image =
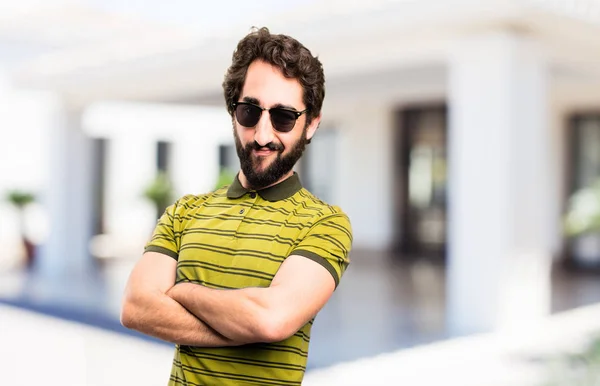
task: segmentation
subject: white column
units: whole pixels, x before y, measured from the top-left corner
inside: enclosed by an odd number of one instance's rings
[[[540,47],[530,40],[507,33],[498,32],[471,38],[456,45],[452,50],[449,79],[450,129],[449,211],[448,326],[452,333],[470,333],[530,325],[549,313],[550,221],[552,195],[548,195],[550,167],[548,152],[549,143],[546,66]]]
[[[0,66],[0,133],[3,139],[4,148],[0,155],[0,219],[0,246],[0,271],[23,265],[25,251],[22,244],[19,226],[19,212],[6,199],[6,195],[10,190],[27,188],[31,191],[31,186],[23,186],[22,177],[29,177],[26,170],[23,174],[19,169],[22,158],[18,156],[23,152],[24,148],[19,146],[26,137],[22,135],[25,131],[26,135],[32,127],[21,123],[27,106],[15,100],[15,94],[11,87],[7,72]],[[16,168],[14,162],[17,162]]]
[[[70,111],[57,102],[53,118],[50,117],[51,126],[47,133],[48,159],[45,165],[39,165],[48,171],[42,204],[47,208],[49,219],[49,236],[42,248],[36,262],[36,270],[40,277],[46,279],[74,280],[91,271],[92,263],[88,245],[92,234],[92,155],[92,140],[82,132],[80,122],[81,115],[79,111]]]

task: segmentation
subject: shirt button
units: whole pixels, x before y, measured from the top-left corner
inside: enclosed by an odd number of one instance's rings
[[[244,212],[244,209],[242,209],[238,212],[241,214],[245,213]]]
[[[255,192],[251,192],[250,195],[250,197],[254,199],[255,197],[256,199],[256,193]]]

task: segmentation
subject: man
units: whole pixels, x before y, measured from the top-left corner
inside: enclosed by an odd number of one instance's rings
[[[349,218],[338,208],[327,205],[302,187],[298,176],[292,170],[319,125],[324,94],[324,77],[321,62],[292,37],[270,34],[266,27],[252,32],[239,42],[223,84],[227,109],[232,117],[234,136],[241,169],[231,185],[205,195],[183,197],[169,207],[159,221],[152,238],[129,278],[120,319],[125,326],[176,344],[175,355],[169,385],[300,385],[305,371],[311,327],[315,316],[331,296],[348,264],[352,238]]]

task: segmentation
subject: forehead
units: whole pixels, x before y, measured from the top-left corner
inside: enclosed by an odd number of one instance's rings
[[[284,77],[283,73],[277,68],[263,61],[256,60],[249,66],[240,98],[249,97],[258,99],[263,107],[270,107],[276,105],[284,105],[291,106],[300,110],[304,109],[303,96],[303,90],[301,85],[298,80]]]

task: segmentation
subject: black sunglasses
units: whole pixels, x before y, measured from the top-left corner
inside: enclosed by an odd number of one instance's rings
[[[274,129],[280,132],[290,132],[294,127],[297,119],[309,109],[298,111],[278,107],[270,108],[266,108],[247,102],[235,102],[231,104],[235,111],[235,116],[240,125],[247,127],[252,127],[256,126],[260,119],[263,111],[269,111],[271,122]]]

